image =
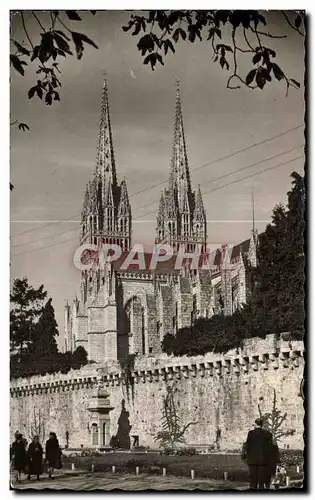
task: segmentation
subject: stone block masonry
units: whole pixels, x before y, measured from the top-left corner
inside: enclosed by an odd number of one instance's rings
[[[131,374],[127,379],[118,362],[96,363],[68,373],[34,377],[14,380],[11,384],[11,441],[16,430],[21,430],[29,440],[34,427],[41,425],[40,435],[46,440],[50,431],[56,432],[62,446],[66,444],[66,432],[69,432],[69,447],[78,447],[82,444],[87,447],[101,447],[98,437],[102,435],[101,425],[105,407],[109,409],[109,421],[106,428],[107,439],[116,434],[118,419],[124,409],[129,412],[130,436],[139,436],[139,445],[155,446],[154,437],[160,429],[163,399],[166,394],[167,386],[172,385],[176,388],[175,397],[181,424],[184,425],[192,421],[198,423],[189,427],[186,437],[187,445],[210,445],[215,443],[218,428],[221,432],[220,447],[227,450],[240,448],[258,413],[258,403],[264,413],[271,410],[274,388],[276,392],[278,409],[288,414],[283,428],[295,429],[293,436],[285,438],[281,444],[294,449],[303,449],[304,410],[303,401],[299,393],[304,369],[303,342],[278,340],[274,335],[268,335],[265,340],[257,338],[246,340],[242,348],[222,354],[209,353],[203,356],[189,357],[173,357],[162,354],[157,357],[137,356]],[[92,423],[90,407],[93,399],[98,398],[94,410]]]

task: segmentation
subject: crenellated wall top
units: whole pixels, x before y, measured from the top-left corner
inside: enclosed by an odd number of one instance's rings
[[[246,373],[250,371],[267,370],[277,370],[281,365],[286,368],[294,369],[303,364],[304,345],[302,341],[296,341],[278,340],[274,334],[269,334],[265,339],[259,338],[246,339],[243,343],[243,347],[231,350],[224,354],[211,352],[204,355],[190,357],[186,356],[176,357],[164,354],[154,357],[143,356],[135,358],[134,365],[131,375],[136,383],[143,382],[162,381],[199,376],[221,376],[225,373],[231,373],[237,376],[241,373]],[[66,374],[59,373],[13,380],[10,385],[11,396],[19,396],[31,394],[66,391],[85,387],[90,389],[101,383],[107,386],[117,386],[126,384],[127,373],[122,369],[118,361],[113,361],[103,365],[95,363],[83,367],[79,370],[71,370]]]

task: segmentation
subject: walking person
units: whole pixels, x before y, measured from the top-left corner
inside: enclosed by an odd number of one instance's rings
[[[19,484],[21,482],[22,472],[24,472],[27,464],[27,459],[25,445],[22,434],[17,432],[15,435],[15,441],[12,443],[10,451],[10,458],[12,462],[13,468],[17,473],[17,477],[16,479]]]
[[[43,450],[43,449],[39,441],[39,436],[34,436],[33,440],[30,444],[27,452],[28,464],[29,468],[28,473],[28,478],[30,481],[32,475],[36,475],[38,481],[40,479],[39,477],[42,473]]]
[[[271,482],[273,477],[276,475],[277,467],[277,466],[280,462],[280,454],[278,446],[275,440],[272,441],[269,459],[269,464],[267,468],[267,472],[265,486],[266,489],[270,489]]]
[[[270,457],[272,445],[272,434],[263,427],[265,420],[264,418],[257,418],[255,421],[255,429],[249,431],[245,445],[245,449],[244,451],[249,470],[249,477],[250,489],[264,489],[269,479],[269,475]]]
[[[49,438],[46,443],[46,459],[48,462],[48,467],[49,477],[54,480],[54,469],[58,469],[61,468],[61,451],[57,437],[55,433],[51,432],[49,435]]]

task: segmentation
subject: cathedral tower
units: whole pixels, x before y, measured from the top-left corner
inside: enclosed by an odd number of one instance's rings
[[[129,250],[131,243],[131,212],[126,183],[124,179],[119,186],[117,179],[109,109],[107,83],[104,79],[103,86],[101,108],[100,129],[98,139],[96,165],[93,180],[87,185],[85,195],[81,217],[81,222],[80,243],[90,243],[97,244],[112,243],[121,246],[123,250]]]
[[[156,243],[165,243],[169,244],[177,251],[182,244],[186,251],[193,251],[198,243],[204,252],[206,248],[206,219],[200,187],[199,186],[197,192],[192,192],[188,163],[185,136],[179,87],[179,83],[177,81],[174,131],[173,146],[169,179],[168,188],[161,193],[161,197],[157,220],[157,224]]]

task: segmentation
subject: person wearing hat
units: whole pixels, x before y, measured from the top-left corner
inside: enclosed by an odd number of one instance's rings
[[[267,420],[263,417],[255,419],[255,428],[249,431],[245,445],[246,453],[246,460],[249,470],[249,485],[250,489],[265,489],[265,485],[268,483],[269,462],[272,449],[272,435],[270,432],[263,428]]]

